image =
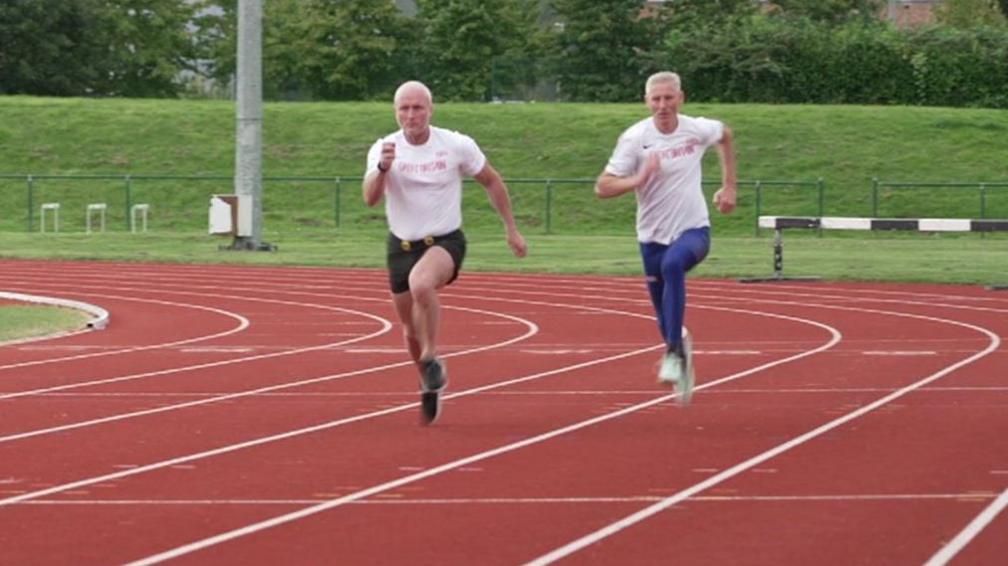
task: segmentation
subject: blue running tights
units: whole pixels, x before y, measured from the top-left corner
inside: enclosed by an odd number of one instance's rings
[[[681,339],[686,303],[686,274],[706,257],[710,248],[709,227],[686,230],[680,237],[668,245],[650,242],[640,242],[640,247],[648,289],[657,317],[658,327],[666,344],[669,349],[678,349]]]

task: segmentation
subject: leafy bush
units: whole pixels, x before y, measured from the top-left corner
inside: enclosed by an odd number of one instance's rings
[[[763,14],[726,19],[716,24],[672,29],[666,36],[660,57],[667,67],[679,71],[692,101],[719,102],[820,103],[929,105],[1008,108],[1008,29],[987,26],[966,30],[936,27],[905,31],[894,29],[882,23],[857,21],[838,25],[806,19],[784,19]]]

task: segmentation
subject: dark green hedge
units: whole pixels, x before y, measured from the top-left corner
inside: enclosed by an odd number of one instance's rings
[[[871,25],[855,23],[838,26],[809,21],[757,16],[671,32],[661,49],[660,60],[683,76],[684,88],[692,101],[729,102],[886,104],[1008,108],[1008,29],[985,27],[968,30],[934,27],[900,31],[883,24]]]

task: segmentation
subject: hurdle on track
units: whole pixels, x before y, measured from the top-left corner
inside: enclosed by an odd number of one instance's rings
[[[823,217],[760,216],[757,223],[760,228],[775,229],[773,253],[774,272],[770,277],[742,278],[739,282],[769,282],[799,280],[815,280],[820,278],[814,276],[802,277],[785,277],[783,273],[783,229],[829,229],[852,230],[894,230],[932,232],[985,232],[1008,231],[1008,220],[1002,219],[904,219],[880,218]],[[1008,285],[991,285],[986,288],[992,290],[1008,290]]]

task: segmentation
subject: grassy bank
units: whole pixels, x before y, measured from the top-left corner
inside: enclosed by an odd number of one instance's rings
[[[282,247],[277,254],[236,254],[217,251],[220,240],[205,236],[209,195],[232,192],[234,104],[224,101],[77,99],[0,97],[0,255],[11,257],[50,257],[203,262],[267,262],[320,265],[380,265],[384,211],[362,205],[358,187],[368,146],[395,126],[390,103],[270,103],[264,109],[264,197],[265,239]],[[731,216],[713,215],[716,248],[697,274],[713,276],[765,275],[771,270],[769,234],[753,238],[756,213],[859,216],[1008,218],[1008,185],[1008,139],[1008,112],[995,110],[899,107],[686,104],[684,113],[722,118],[736,131],[741,189],[739,210]],[[472,134],[511,185],[518,222],[533,242],[533,256],[520,263],[506,258],[496,218],[478,186],[466,186],[465,225],[475,240],[469,268],[622,273],[638,272],[632,229],[635,204],[631,196],[599,202],[592,194],[592,182],[605,163],[621,130],[647,114],[643,104],[443,104],[436,107],[434,124]],[[828,234],[819,238],[796,234],[787,238],[786,270],[842,278],[983,283],[1003,278],[1008,256],[1005,237],[856,234]],[[108,203],[108,233],[83,236],[87,203]],[[61,202],[61,234],[39,234],[38,208],[44,202]],[[149,234],[128,235],[128,205],[150,204]],[[916,182],[912,187],[882,185],[873,193],[872,178]],[[712,151],[705,166],[709,180],[717,180],[716,158]],[[923,186],[919,185],[969,181],[966,186]]]
[[[78,99],[0,97],[0,174],[17,174],[16,178],[0,178],[0,230],[26,230],[29,205],[27,174],[107,175],[114,178],[33,179],[31,214],[44,202],[61,202],[65,230],[83,230],[86,203],[108,202],[110,229],[126,230],[127,201],[151,204],[151,226],[163,230],[195,230],[206,226],[205,209],[210,194],[232,192],[234,105],[225,101]],[[715,229],[739,236],[751,232],[756,208],[755,181],[762,181],[762,212],[772,214],[814,214],[820,211],[816,181],[822,178],[824,214],[864,216],[872,213],[872,179],[939,183],[959,181],[1008,183],[1008,112],[996,110],[899,107],[686,104],[685,113],[723,118],[736,132],[743,197],[738,215],[715,219]],[[634,214],[632,197],[599,204],[591,195],[591,182],[602,169],[621,130],[647,115],[644,104],[452,104],[437,105],[434,123],[473,135],[516,192],[517,214],[527,228],[574,234],[582,232],[621,233]],[[390,103],[270,103],[264,109],[264,209],[269,226],[286,231],[381,225],[381,211],[361,206],[358,186],[369,144],[395,127]],[[961,188],[881,188],[876,212],[883,216],[979,216],[982,202],[978,185]],[[494,222],[478,189],[467,198],[467,223],[480,228]],[[1008,217],[1008,188],[989,187],[983,213],[988,217]],[[586,179],[581,183],[545,184],[520,179]],[[712,151],[706,164],[707,178],[719,178]],[[799,186],[775,186],[772,181],[801,182]],[[197,176],[200,180],[150,176]]]

